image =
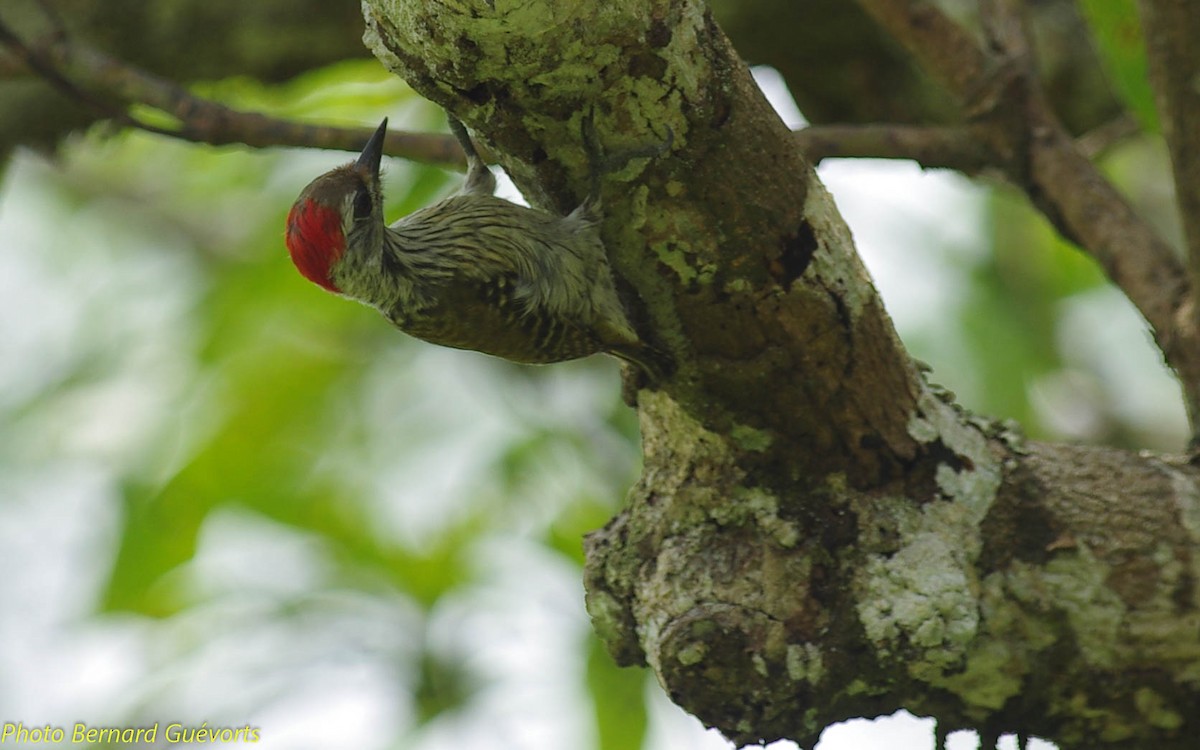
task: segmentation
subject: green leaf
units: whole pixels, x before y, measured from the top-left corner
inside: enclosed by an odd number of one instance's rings
[[[594,497],[580,496],[566,506],[549,527],[545,536],[544,543],[547,547],[558,552],[581,569],[585,561],[584,556],[583,539],[585,535],[604,526],[614,513],[612,500]]]
[[[1115,88],[1144,129],[1150,132],[1158,132],[1159,126],[1153,93],[1149,83],[1147,59],[1135,0],[1081,0],[1080,5],[1083,13],[1093,31],[1097,49]]]
[[[600,640],[593,634],[589,634],[587,641],[587,683],[595,714],[599,750],[633,750],[644,745],[647,726],[647,712],[645,702],[646,671],[642,668],[619,668]]]

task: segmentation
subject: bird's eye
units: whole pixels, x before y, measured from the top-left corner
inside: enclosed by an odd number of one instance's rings
[[[353,218],[356,220],[366,218],[371,215],[373,208],[373,199],[366,186],[358,188],[354,197],[353,208]]]

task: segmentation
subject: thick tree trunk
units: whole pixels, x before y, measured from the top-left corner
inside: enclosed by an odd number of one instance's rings
[[[606,177],[604,236],[618,272],[636,293],[645,332],[675,353],[681,366],[673,381],[640,395],[646,470],[625,511],[588,540],[588,605],[597,629],[621,663],[648,663],[674,701],[737,741],[789,737],[809,746],[830,722],[906,709],[936,717],[943,727],[1047,736],[1065,746],[1193,747],[1200,730],[1200,555],[1200,475],[1182,460],[1110,450],[1025,443],[1012,428],[967,414],[926,381],[901,346],[835,208],[712,17],[697,0],[604,3],[367,0],[368,43],[382,61],[424,95],[450,109],[486,141],[532,202],[559,212],[576,206],[589,185],[580,133],[585,110],[593,114],[604,148],[617,151],[674,138],[671,153]]]

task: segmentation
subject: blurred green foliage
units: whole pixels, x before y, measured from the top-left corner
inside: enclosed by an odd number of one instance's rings
[[[20,403],[6,403],[9,432],[45,436],[37,457],[48,465],[68,457],[101,463],[115,492],[113,547],[95,563],[110,566],[99,593],[97,618],[137,616],[176,634],[206,608],[222,608],[249,592],[244,583],[219,584],[204,569],[213,535],[233,518],[256,518],[311,546],[315,579],[290,569],[243,571],[268,578],[262,603],[277,602],[243,625],[251,630],[335,608],[345,590],[399,603],[415,614],[392,638],[408,646],[386,658],[401,660],[412,732],[469,708],[489,682],[470,637],[446,639],[445,604],[479,589],[495,576],[488,549],[497,544],[546,546],[580,578],[582,535],[612,516],[637,472],[636,418],[620,401],[616,365],[590,360],[557,368],[521,368],[471,353],[438,351],[398,334],[374,312],[324,293],[294,273],[281,241],[286,213],[304,183],[350,155],[265,152],[197,147],[139,134],[97,130],[65,148],[62,172],[41,177],[77,232],[89,233],[87,222],[137,227],[127,239],[94,232],[39,249],[39,264],[67,266],[78,253],[107,259],[107,269],[90,276],[91,290],[76,289],[71,361]],[[208,84],[202,92],[237,106],[321,122],[371,124],[387,114],[396,127],[430,131],[444,127],[444,116],[372,62],[347,62],[275,88],[240,79]],[[645,731],[642,671],[615,669],[592,634],[583,631],[578,689],[593,696],[600,748],[637,747]],[[73,448],[60,409],[82,393],[153,380],[169,393],[137,427],[123,450]],[[391,164],[385,177],[389,217],[408,213],[456,187],[458,176],[414,164]],[[87,311],[156,294],[183,304],[157,323],[143,320],[129,336],[104,328],[105,317]],[[122,723],[161,715],[163,697],[147,686],[132,715],[106,717]],[[165,255],[169,269],[128,289],[119,276]],[[170,674],[191,651],[193,634],[173,648],[157,669]],[[85,418],[121,422],[121,405],[103,404]],[[5,440],[4,465],[30,459],[30,451]],[[214,643],[238,630],[232,617],[210,635]],[[139,340],[155,339],[156,357],[138,357]]]
[[[1159,127],[1152,89],[1149,84],[1147,63],[1136,0],[1082,0],[1080,7],[1092,30],[1096,45],[1114,87],[1144,129],[1150,132],[1157,132]]]

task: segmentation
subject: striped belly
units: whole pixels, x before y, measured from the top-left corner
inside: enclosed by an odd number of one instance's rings
[[[389,320],[405,333],[433,344],[482,352],[520,363],[538,364],[557,362],[586,356],[602,351],[602,345],[594,334],[577,322],[528,312],[512,299],[512,279],[506,278],[488,283],[450,283],[445,287],[434,305],[403,315],[395,310],[388,313]]]

